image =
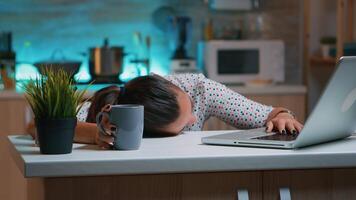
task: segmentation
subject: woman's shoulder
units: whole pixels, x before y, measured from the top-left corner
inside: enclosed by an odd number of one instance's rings
[[[83,108],[89,108],[91,105],[91,101],[86,101],[82,103],[81,106]]]
[[[88,112],[91,105],[91,102],[89,101],[87,101],[85,102],[80,105],[79,105],[78,109],[79,107],[79,112],[78,110],[77,117],[78,121],[85,122],[88,115]]]
[[[203,85],[204,87],[204,83],[206,79],[204,75],[202,74],[193,74],[189,73],[191,74],[174,74],[163,77],[165,78],[172,83],[180,88],[187,93],[193,98],[199,89],[200,91]]]
[[[200,81],[206,78],[202,73],[186,73],[182,74],[173,74],[165,76],[163,77],[169,80],[174,79],[176,79],[186,81]]]
[[[199,74],[188,73],[186,74],[175,74],[164,76],[164,78],[176,85],[184,89],[188,87],[192,87],[197,85],[205,80],[206,78],[203,74],[199,73]]]

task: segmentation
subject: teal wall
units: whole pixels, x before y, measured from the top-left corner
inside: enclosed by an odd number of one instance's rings
[[[42,60],[48,60],[55,49],[61,49],[65,55],[67,59],[73,59],[82,61],[82,65],[77,77],[84,81],[89,79],[87,58],[81,53],[88,53],[89,47],[101,46],[105,37],[110,38],[110,44],[116,46],[124,46],[125,52],[144,55],[144,51],[135,45],[133,34],[139,31],[143,37],[150,36],[152,40],[151,57],[151,71],[163,75],[170,73],[170,58],[172,54],[171,40],[166,32],[159,29],[153,22],[152,13],[161,6],[167,5],[173,7],[176,15],[186,15],[191,17],[193,26],[190,45],[188,50],[190,56],[195,57],[196,45],[202,36],[202,25],[209,18],[213,18],[215,33],[225,28],[243,25],[243,36],[247,39],[283,39],[286,44],[286,74],[288,82],[301,82],[300,44],[299,39],[301,15],[300,17],[301,1],[297,0],[286,1],[282,0],[261,0],[261,9],[246,12],[232,11],[227,12],[210,10],[205,0],[0,0],[0,31],[12,31],[14,40],[13,45],[17,55],[17,79],[27,79],[36,75],[38,71],[30,64]],[[122,79],[127,80],[138,75],[136,67],[128,62],[132,57],[127,56],[125,60],[125,69]],[[145,70],[141,67],[141,75],[147,74]],[[256,35],[256,29],[261,32]]]
[[[165,74],[169,73],[168,59],[170,55],[167,42],[167,38],[164,33],[153,26],[150,15],[158,7],[164,2],[160,1],[124,1],[95,1],[77,0],[73,1],[67,0],[46,1],[36,0],[13,0],[0,3],[0,30],[5,31],[12,31],[14,40],[14,49],[17,54],[17,79],[26,79],[37,75],[37,70],[30,63],[50,59],[52,52],[56,49],[61,49],[67,59],[83,61],[77,77],[84,81],[89,79],[87,56],[83,56],[82,53],[88,53],[89,47],[101,46],[105,37],[108,37],[111,45],[120,46],[124,46],[127,53],[131,53],[138,54],[140,50],[133,42],[133,33],[139,31],[144,36],[148,36],[152,37],[151,64],[152,71],[161,74]],[[122,78],[127,79],[138,75],[136,66],[128,63],[129,59],[133,58],[132,54],[125,58],[125,69]],[[142,74],[147,73],[142,69]]]

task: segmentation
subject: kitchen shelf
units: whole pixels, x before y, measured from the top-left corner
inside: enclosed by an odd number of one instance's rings
[[[319,98],[329,79],[332,75],[339,58],[344,55],[344,43],[354,41],[354,11],[355,7],[354,0],[344,0],[322,1],[316,1],[304,0],[303,3],[303,75],[303,82],[307,87],[308,94],[305,101],[308,102],[306,113],[310,112]],[[311,49],[314,43],[314,40],[318,40],[324,33],[320,30],[314,33],[312,27],[320,22],[324,22],[324,20],[328,20],[327,25],[336,26],[336,53],[335,58],[324,58],[319,55],[313,55]],[[336,14],[336,20],[327,18]],[[333,7],[335,9],[328,9]]]
[[[332,67],[336,65],[336,58],[330,57],[326,58],[319,56],[311,56],[309,60],[310,64],[310,66],[321,66],[321,65],[325,66]]]

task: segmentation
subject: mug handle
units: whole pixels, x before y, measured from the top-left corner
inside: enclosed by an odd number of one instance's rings
[[[109,114],[107,113],[109,113],[111,109],[111,105],[109,104],[107,104],[102,110],[102,111],[97,114],[96,119],[96,123],[99,130],[99,133],[104,136],[111,136],[115,137],[116,136],[115,133],[107,132],[106,130],[102,124],[102,120],[103,116],[108,117],[106,118],[110,119]]]

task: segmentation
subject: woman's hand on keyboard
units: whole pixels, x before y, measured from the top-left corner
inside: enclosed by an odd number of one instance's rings
[[[266,132],[270,132],[274,130],[275,131],[284,134],[288,133],[295,134],[300,133],[303,127],[303,126],[301,123],[296,120],[294,116],[288,113],[284,112],[279,112],[272,117],[266,123]]]

